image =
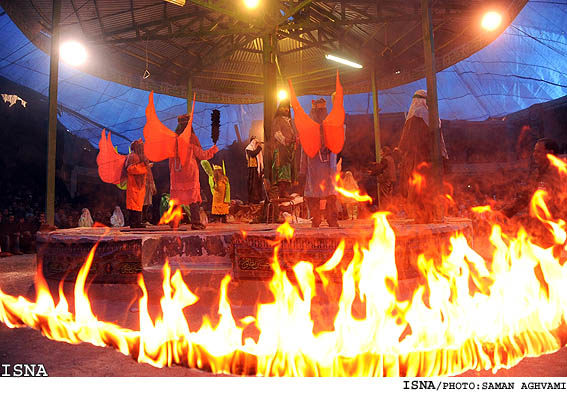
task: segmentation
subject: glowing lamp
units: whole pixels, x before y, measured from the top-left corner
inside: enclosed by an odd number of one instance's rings
[[[502,21],[502,16],[499,12],[491,11],[486,13],[485,14],[482,19],[481,26],[486,30],[491,31],[495,30],[501,25]]]
[[[352,61],[334,55],[328,54],[324,56],[326,59],[334,61],[351,67],[358,68],[363,68],[363,66],[362,65]]]
[[[244,0],[244,4],[247,8],[252,9],[253,9],[259,6],[260,0]]]
[[[282,101],[288,98],[288,95],[286,90],[279,90],[277,94],[278,101]]]
[[[186,2],[186,0],[164,0],[167,2],[180,6],[184,6]]]
[[[81,44],[75,41],[64,42],[60,47],[60,55],[63,61],[67,63],[72,66],[76,66],[80,65],[84,63],[87,57],[87,53],[85,47]]]

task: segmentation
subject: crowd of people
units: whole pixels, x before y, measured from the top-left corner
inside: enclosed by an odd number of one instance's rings
[[[1,182],[0,185],[3,191],[0,195],[0,256],[18,255],[24,253],[35,252],[35,234],[39,229],[40,225],[45,221],[43,197],[42,197],[40,188],[32,184],[18,184],[10,182]]]
[[[46,224],[45,209],[45,189],[40,182],[32,182],[21,178],[19,182],[12,179],[0,181],[0,187],[3,191],[0,195],[0,257],[36,252],[36,235],[42,225]],[[121,220],[111,220],[119,215],[100,200],[98,203],[71,198],[58,187],[55,201],[56,209],[54,215],[54,223],[57,228],[65,229],[83,226],[93,226],[95,222],[110,226],[124,226],[124,218],[120,212]]]

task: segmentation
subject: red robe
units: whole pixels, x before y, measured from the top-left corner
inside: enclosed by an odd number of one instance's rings
[[[432,161],[433,137],[431,130],[422,118],[414,116],[406,120],[403,128],[399,146],[402,155],[400,173],[400,189],[402,196],[406,197],[406,212],[410,218],[416,219],[416,222],[423,223],[433,222],[435,215],[435,209],[438,202],[433,185]]]
[[[187,159],[185,165],[181,165],[181,160],[177,157],[169,158],[170,178],[170,198],[176,200],[177,204],[189,205],[189,204],[201,202],[199,176],[199,172],[196,160],[210,160],[218,150],[216,145],[209,149],[204,151],[194,143],[190,143],[188,146]]]
[[[146,190],[146,184],[147,168],[145,163],[141,162],[137,154],[131,153],[128,158],[127,169],[127,175],[128,183],[126,194],[126,208],[130,210],[142,212],[144,201]]]
[[[144,147],[146,156],[152,161],[158,162],[169,158],[170,178],[170,198],[175,199],[177,203],[186,205],[201,202],[198,166],[195,159],[207,160],[213,157],[218,150],[216,145],[207,151],[203,151],[197,137],[192,131],[192,123],[195,98],[193,102],[193,106],[189,120],[182,133],[177,135],[160,122],[155,111],[152,92],[149,97],[149,103],[146,109],[146,124],[144,128],[144,135],[146,142]]]

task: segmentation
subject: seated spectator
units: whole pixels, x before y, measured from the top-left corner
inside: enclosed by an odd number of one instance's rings
[[[23,217],[22,216],[19,220],[18,224],[20,232],[20,250],[24,253],[31,253],[35,251],[34,242],[35,236],[35,232],[31,232],[33,231],[32,223],[28,220]]]
[[[110,223],[112,227],[123,227],[125,223],[123,214],[120,208],[120,206],[116,206],[112,215],[110,219]]]
[[[547,138],[541,138],[536,143],[533,152],[533,156],[535,168],[528,177],[526,182],[520,182],[516,194],[515,200],[510,204],[502,209],[503,212],[506,216],[511,217],[528,208],[532,195],[539,189],[545,190],[553,195],[558,195],[558,188],[561,184],[558,172],[550,163],[547,154],[557,155],[559,151],[558,145],[553,139]],[[557,206],[551,206],[552,210],[556,210]]]
[[[1,240],[2,249],[6,255],[21,255],[22,253],[20,250],[20,239],[21,235],[19,226],[15,219],[14,215],[9,215],[7,220],[2,222],[0,231],[1,235]]]
[[[54,223],[57,228],[68,228],[67,216],[66,216],[64,208],[60,208],[54,216]]]
[[[78,221],[78,226],[81,227],[92,227],[94,223],[89,210],[86,208],[82,208],[82,213]]]

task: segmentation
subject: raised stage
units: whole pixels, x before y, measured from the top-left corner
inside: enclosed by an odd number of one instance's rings
[[[98,242],[89,277],[94,283],[134,283],[139,272],[148,278],[161,273],[164,262],[168,260],[173,269],[180,269],[184,276],[217,275],[231,275],[234,281],[249,280],[269,280],[271,276],[270,260],[273,255],[273,241],[277,239],[276,224],[226,224],[214,223],[208,225],[205,231],[193,231],[185,224],[174,230],[167,225],[147,227],[143,229],[117,228],[75,228],[39,233],[37,239],[38,251],[37,256],[45,277],[52,280],[74,281],[77,273],[93,246]],[[312,261],[316,265],[321,264],[330,258],[342,239],[346,240],[345,260],[348,264],[355,241],[365,245],[372,236],[373,220],[340,221],[341,228],[311,228],[309,224],[292,224],[296,230],[293,240],[282,243],[278,258],[284,268],[288,268],[300,260]],[[396,235],[396,260],[399,280],[418,277],[415,262],[419,253],[435,253],[447,247],[450,236],[457,232],[464,233],[472,246],[472,226],[470,220],[461,218],[446,218],[443,223],[427,224],[415,224],[408,220],[391,220],[390,224]]]

